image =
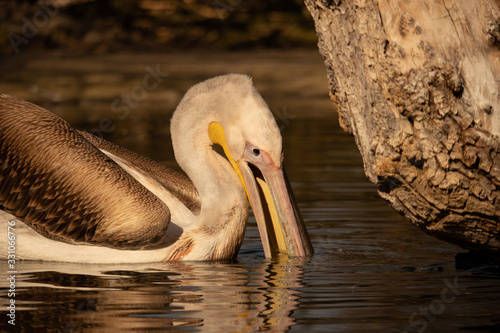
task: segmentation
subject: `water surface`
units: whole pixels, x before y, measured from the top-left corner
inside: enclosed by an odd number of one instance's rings
[[[91,265],[26,261],[17,263],[16,290],[16,331],[102,332],[166,330],[216,332],[288,331],[305,332],[497,332],[500,327],[500,278],[483,271],[455,270],[454,257],[461,249],[428,236],[397,214],[377,195],[374,185],[366,180],[361,159],[352,138],[342,132],[328,97],[326,76],[322,61],[315,51],[232,54],[119,55],[54,58],[18,56],[1,64],[0,91],[37,102],[75,125],[175,168],[168,127],[171,113],[188,87],[212,76],[233,72],[251,74],[256,86],[270,106],[282,130],[287,170],[316,252],[315,257],[304,259],[276,258],[270,261],[264,258],[254,218],[250,219],[245,240],[237,261],[222,263],[180,263],[133,265]],[[0,269],[1,330],[15,331],[7,322],[5,310],[9,301],[6,263],[2,261]],[[144,89],[144,78],[151,72],[158,73],[155,89]]]

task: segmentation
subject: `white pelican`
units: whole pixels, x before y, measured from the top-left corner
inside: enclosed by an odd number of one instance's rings
[[[13,227],[15,259],[24,259],[98,263],[156,262],[182,260],[216,260],[235,258],[243,240],[248,217],[248,198],[256,218],[266,258],[280,251],[292,256],[310,256],[313,251],[307,232],[298,212],[283,167],[282,140],[279,129],[267,105],[253,86],[250,78],[244,75],[232,74],[213,78],[192,87],[180,102],[171,120],[171,135],[176,160],[187,176],[88,133],[73,129],[68,123],[45,109],[11,96],[0,95],[0,212],[1,233]],[[5,236],[0,236],[0,256],[7,258],[12,241]],[[225,156],[217,152],[216,145],[221,146]]]

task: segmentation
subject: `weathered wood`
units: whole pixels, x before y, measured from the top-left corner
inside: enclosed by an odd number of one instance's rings
[[[379,194],[414,224],[434,236],[469,249],[479,250],[500,257],[500,1],[496,0],[410,0],[404,1],[372,0],[343,1],[339,0],[304,0],[314,19],[319,40],[319,48],[327,67],[331,97],[345,131],[353,135],[363,158],[366,176],[378,186]]]

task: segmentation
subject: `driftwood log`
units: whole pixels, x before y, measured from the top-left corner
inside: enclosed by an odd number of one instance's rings
[[[408,0],[404,1],[376,0],[304,0],[314,19],[319,41],[318,45],[328,72],[330,95],[344,130],[353,135],[362,156],[367,177],[378,186],[378,192],[395,209],[428,234],[463,247],[500,257],[500,0]]]

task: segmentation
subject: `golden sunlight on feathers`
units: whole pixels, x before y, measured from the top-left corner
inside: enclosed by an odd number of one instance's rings
[[[177,107],[171,122],[172,141],[176,159],[185,175],[90,134],[73,129],[68,123],[43,108],[8,95],[0,95],[0,225],[15,220],[19,236],[17,257],[27,259],[86,262],[96,263],[169,261],[176,260],[215,260],[235,258],[242,243],[248,216],[248,200],[253,207],[267,258],[278,251],[294,256],[312,255],[312,247],[293,200],[289,185],[283,173],[281,135],[269,109],[246,75],[231,74],[210,79],[191,88]],[[263,195],[252,178],[250,168],[258,168],[262,176],[258,183],[266,183],[269,190]],[[222,146],[226,156],[222,156],[211,147],[215,144]],[[282,235],[280,242],[270,239],[270,235]],[[8,239],[1,236],[0,246]]]

